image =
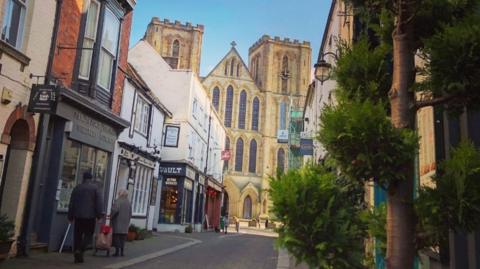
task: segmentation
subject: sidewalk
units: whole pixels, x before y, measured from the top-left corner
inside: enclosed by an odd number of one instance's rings
[[[118,269],[129,266],[171,253],[190,246],[200,243],[201,241],[188,236],[184,234],[168,233],[154,233],[153,237],[143,240],[135,241],[126,243],[124,257],[106,257],[106,251],[98,251],[97,256],[93,256],[93,251],[90,250],[85,253],[85,263],[81,264],[73,264],[73,256],[71,252],[59,253],[55,252],[35,254],[27,258],[15,258],[0,262],[0,269],[23,269],[27,268],[44,269],[51,269],[68,268],[74,265],[78,268],[98,269],[102,268],[109,269]],[[115,252],[112,248],[111,255]]]

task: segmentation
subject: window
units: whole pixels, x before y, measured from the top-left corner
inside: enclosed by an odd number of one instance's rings
[[[137,103],[135,115],[135,130],[142,134],[146,136],[148,135],[149,128],[150,112],[150,106],[143,98],[139,96],[137,99]]]
[[[285,170],[285,152],[283,148],[280,148],[277,153],[277,172],[283,174],[284,170]]]
[[[286,103],[282,101],[280,104],[279,115],[280,120],[280,124],[279,129],[282,130],[286,130],[287,128],[287,107]]]
[[[241,129],[245,129],[245,123],[246,111],[246,107],[247,95],[245,90],[242,90],[241,94],[240,95],[239,111],[238,118],[238,128]]]
[[[237,70],[236,75],[238,77],[240,77],[240,71],[241,65],[239,64],[241,63],[237,64],[237,68],[236,72]]]
[[[167,178],[165,182],[169,182],[162,187],[161,201],[160,210],[159,222],[164,223],[171,224],[176,223],[175,218],[178,200],[178,192],[177,185],[178,183],[176,178]]]
[[[230,63],[230,76],[233,76],[234,74],[235,60],[236,59],[232,59]]]
[[[289,77],[288,64],[288,57],[285,55],[282,60],[282,67],[281,76],[282,82],[281,87],[282,93],[287,93],[288,89],[288,81]]]
[[[23,34],[24,24],[26,8],[26,0],[5,0],[5,6],[2,30],[1,39],[18,49],[22,48]]]
[[[218,112],[219,108],[219,102],[220,92],[218,87],[216,87],[213,89],[212,98],[213,105],[216,111]]]
[[[104,17],[102,38],[99,59],[99,63],[97,83],[98,85],[107,90],[110,90],[112,83],[114,67],[115,65],[117,54],[120,24],[119,19],[107,8]]]
[[[257,149],[257,143],[255,139],[254,139],[250,142],[249,157],[249,173],[256,173],[256,167]]]
[[[133,188],[132,205],[133,211],[132,209],[134,215],[143,215],[143,216],[147,214],[148,201],[149,197],[152,173],[152,169],[142,165],[137,164],[135,175],[135,180]]]
[[[226,137],[225,144],[225,150],[230,150],[230,141],[229,137]],[[224,160],[224,169],[227,170],[228,170],[228,168],[229,160]],[[231,152],[230,153],[231,155]]]
[[[255,97],[253,101],[252,108],[252,130],[258,131],[259,129],[259,101],[258,97]]]
[[[227,76],[228,74],[228,66],[229,64],[227,60],[225,63],[224,75]]]
[[[249,195],[248,194],[244,200],[243,207],[243,218],[246,219],[251,219],[252,217],[252,201]]]
[[[243,163],[243,151],[244,143],[242,138],[239,138],[237,141],[236,145],[235,154],[235,171],[241,172],[242,171]]]
[[[88,6],[87,15],[87,19],[85,28],[85,32],[83,42],[83,47],[81,59],[79,71],[79,75],[81,78],[88,79],[90,75],[90,71],[93,53],[94,44],[96,39],[99,13],[100,9],[100,5],[96,0],[92,0]]]
[[[198,111],[198,100],[195,98],[194,98],[192,106],[192,116],[195,118],[197,118],[197,115],[196,115]]]
[[[174,40],[172,47],[172,57],[179,57],[180,44],[178,40]]]
[[[232,116],[233,98],[233,88],[232,86],[228,86],[227,90],[225,106],[225,116],[224,121],[225,127],[231,127]]]

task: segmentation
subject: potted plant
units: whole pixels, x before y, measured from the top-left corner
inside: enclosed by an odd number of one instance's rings
[[[149,233],[147,229],[139,229],[136,240],[144,240],[146,237],[147,239],[147,237]]]
[[[189,225],[185,227],[185,233],[192,233],[193,231],[193,229],[191,225],[189,223]]]
[[[14,230],[15,226],[13,221],[8,220],[8,217],[5,215],[0,215],[0,260],[7,258],[11,246],[13,241],[12,238],[14,235]]]
[[[127,237],[127,241],[132,241],[136,239],[138,235],[139,231],[139,227],[138,227],[133,224],[132,223],[129,227]]]

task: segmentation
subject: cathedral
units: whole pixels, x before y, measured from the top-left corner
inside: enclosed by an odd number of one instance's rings
[[[311,78],[311,50],[309,42],[271,37],[265,34],[249,48],[248,65],[241,57],[236,48],[236,43],[232,41],[230,50],[208,75],[202,78],[202,83],[227,130],[225,149],[230,150],[230,159],[225,161],[224,184],[225,188],[224,207],[230,217],[237,217],[243,220],[266,219],[269,215],[270,201],[268,191],[271,177],[288,169],[289,149],[288,136],[290,111],[294,108],[302,107]],[[183,24],[177,21],[173,22],[153,18],[146,31],[145,40],[151,44],[170,65],[174,69],[189,69],[199,75],[201,50],[204,25]]]

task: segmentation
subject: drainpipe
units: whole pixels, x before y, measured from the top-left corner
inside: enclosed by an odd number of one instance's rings
[[[211,122],[212,118],[211,116],[211,112],[210,110],[209,121],[208,130],[207,143],[206,162],[204,170],[204,172],[206,179],[207,184],[208,186],[208,180],[209,180],[207,176],[208,166],[209,149],[210,143]],[[202,211],[206,210],[205,209],[205,205],[207,197],[207,196],[203,194],[201,195],[204,195],[204,199],[202,199]],[[201,230],[203,231],[204,227],[203,224],[205,221],[205,212],[203,212],[202,217]],[[205,194],[207,186],[205,186],[204,187],[204,192]]]
[[[34,206],[38,204],[40,183],[41,177],[43,170],[40,162],[43,158],[40,156],[45,156],[46,144],[50,115],[48,114],[41,114],[40,116],[35,149],[32,160],[32,165],[28,188],[26,197],[30,197],[26,202],[21,231],[18,241],[18,253],[21,255],[28,256],[30,251],[31,241],[31,235],[36,214]],[[56,0],[56,6],[53,30],[45,77],[45,84],[50,84],[52,78],[51,74],[56,47],[59,25],[60,21],[60,16],[63,0]]]

